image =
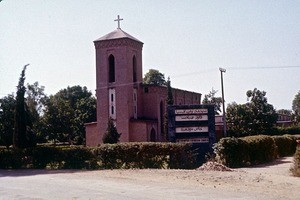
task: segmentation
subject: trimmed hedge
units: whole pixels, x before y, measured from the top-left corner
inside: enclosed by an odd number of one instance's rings
[[[293,165],[291,169],[292,174],[295,176],[300,177],[300,145],[298,145],[296,152],[294,156]]]
[[[27,168],[50,169],[105,169],[150,168],[171,168],[190,169],[198,167],[200,163],[197,163],[197,151],[192,149],[191,144],[165,143],[121,143],[117,144],[103,144],[96,148],[78,147],[60,147],[42,146],[20,150],[11,149],[11,150],[4,149],[0,151],[0,168],[5,169]]]
[[[97,148],[93,149],[93,154],[97,156],[97,160],[101,161],[99,164],[101,168],[107,168],[105,169],[114,168],[173,168],[188,169],[197,168],[196,151],[192,150],[192,146],[190,144],[168,143],[121,143],[119,144],[103,144]]]
[[[286,135],[282,136],[273,136],[260,135],[256,136],[251,136],[240,138],[222,138],[219,142],[215,144],[214,149],[216,156],[216,160],[221,163],[229,167],[241,167],[263,163],[271,161],[279,157],[291,155],[295,152],[296,146],[296,140],[297,136],[290,136]]]

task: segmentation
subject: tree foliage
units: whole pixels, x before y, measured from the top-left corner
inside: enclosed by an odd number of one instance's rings
[[[41,120],[44,113],[45,104],[48,98],[46,94],[44,92],[45,87],[44,86],[40,86],[38,82],[36,82],[32,84],[27,84],[26,97],[26,103],[30,112],[30,116],[32,120],[33,127],[32,128],[35,133],[36,133],[38,143],[39,142],[46,142],[45,138],[43,138],[42,127]]]
[[[84,124],[88,122],[96,121],[96,99],[92,95],[91,91],[88,91],[86,87],[76,86],[68,87],[49,97],[45,105],[45,112],[43,117],[42,122],[44,128],[42,131],[47,139],[56,142],[68,142],[74,144],[83,144],[85,140],[85,133]]]
[[[34,136],[32,129],[32,123],[30,115],[30,112],[25,101],[25,97],[26,87],[24,86],[26,66],[27,67],[29,65],[25,65],[22,71],[17,88],[16,104],[15,108],[14,117],[14,129],[13,140],[13,144],[15,148],[23,148],[33,146],[35,145]]]
[[[202,103],[203,104],[213,105],[215,106],[214,110],[216,115],[219,115],[221,111],[222,102],[222,97],[216,97],[215,95],[218,91],[213,89],[209,92],[210,93],[205,95],[203,100]]]
[[[166,83],[167,87],[167,97],[166,102],[167,106],[170,106],[174,104],[174,100],[172,92],[171,82],[169,76],[168,79]],[[163,123],[162,121],[163,125],[164,130],[163,128],[164,134],[163,132],[163,137],[167,139],[165,140],[168,140],[168,132],[169,132],[168,128],[168,124],[169,118],[167,110],[164,115],[164,120]]]
[[[149,72],[146,73],[143,80],[143,83],[148,84],[157,85],[161,86],[166,85],[166,83],[165,79],[164,74],[163,74],[157,70],[153,69],[150,69]]]
[[[270,131],[275,126],[277,119],[277,114],[273,106],[267,102],[266,93],[265,91],[261,91],[256,88],[254,90],[250,90],[246,93],[249,100],[246,104],[239,105],[235,103],[228,105],[227,110],[227,118],[226,116],[229,132],[232,134],[238,136],[247,135],[264,134]]]
[[[14,124],[14,116],[16,104],[15,96],[13,94],[9,94],[11,95],[6,96],[1,99],[0,100],[0,145],[3,145],[7,147],[7,148],[11,145],[13,144],[13,140]]]
[[[300,123],[300,92],[299,90],[297,94],[296,94],[292,103],[293,117],[293,118],[296,123]]]
[[[108,126],[106,131],[103,136],[102,141],[103,139],[103,143],[107,143],[111,144],[118,143],[119,141],[119,139],[121,135],[122,134],[118,133],[117,129],[112,119],[110,117],[108,121]]]

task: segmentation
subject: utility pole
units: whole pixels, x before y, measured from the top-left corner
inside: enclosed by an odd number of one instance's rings
[[[223,125],[224,137],[227,137],[227,131],[226,122],[225,107],[224,93],[223,80],[223,73],[227,72],[225,71],[227,70],[223,68],[219,68],[219,69],[221,73],[221,80],[222,94],[222,98],[223,114]]]

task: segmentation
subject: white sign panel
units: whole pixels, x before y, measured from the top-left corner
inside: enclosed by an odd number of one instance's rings
[[[176,127],[176,133],[188,133],[203,132],[208,132],[208,127],[200,127],[196,126],[198,127]]]
[[[206,115],[177,115],[179,116],[175,116],[175,121],[206,121],[208,120],[208,116]]]
[[[208,109],[176,109],[175,112],[175,114],[206,114],[208,113]]]

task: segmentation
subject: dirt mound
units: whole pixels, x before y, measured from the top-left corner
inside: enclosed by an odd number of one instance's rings
[[[234,171],[234,170],[223,165],[219,163],[215,162],[208,162],[204,164],[197,169],[197,170],[208,171]]]

